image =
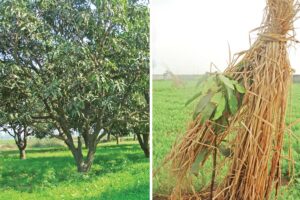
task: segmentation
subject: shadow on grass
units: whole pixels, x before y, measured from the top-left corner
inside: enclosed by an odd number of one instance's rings
[[[142,152],[137,145],[129,145],[125,144],[116,146],[115,145],[101,146],[98,147],[93,166],[90,172],[86,174],[77,173],[75,163],[70,151],[67,149],[62,147],[58,148],[36,149],[31,149],[27,151],[28,158],[25,160],[20,160],[14,155],[19,153],[17,150],[13,151],[5,151],[0,153],[0,184],[3,189],[8,188],[20,191],[32,192],[35,190],[42,190],[46,188],[53,187],[65,182],[71,183],[74,182],[89,182],[97,178],[108,174],[126,170],[136,163],[147,163],[150,161],[145,158]]]
[[[101,199],[118,200],[149,200],[149,183],[145,182],[145,183],[137,185],[133,185],[125,187],[124,187],[121,189],[117,190],[114,188],[101,193],[101,194],[90,197],[84,197],[85,200],[97,200]],[[82,198],[78,198],[75,200],[82,200]]]
[[[136,149],[140,146],[137,144],[124,144],[114,145],[108,144],[110,145],[104,145],[106,144],[102,145],[100,145],[102,144],[98,145],[97,149],[100,150],[100,148],[103,149],[110,149],[110,151],[119,151],[120,149],[125,150],[129,150]]]

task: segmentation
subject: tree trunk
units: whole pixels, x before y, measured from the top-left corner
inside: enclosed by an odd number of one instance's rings
[[[111,139],[111,136],[110,131],[107,135],[107,141],[108,143]]]
[[[120,143],[120,136],[116,136],[117,144],[118,146]]]
[[[92,165],[94,161],[94,156],[96,151],[97,150],[92,147],[90,147],[90,150],[88,152],[86,162],[86,167],[85,165],[86,169],[84,170],[88,171],[90,170]]]
[[[150,99],[149,90],[145,90],[147,91],[144,91],[144,97],[148,105],[149,105]]]
[[[78,172],[83,173],[89,172],[93,163],[95,151],[90,149],[88,150],[88,154],[86,160],[84,160],[82,153],[80,149],[76,149],[74,153],[72,152],[76,163],[77,169]]]
[[[89,135],[83,134],[82,136],[84,140],[85,146],[86,150],[87,149],[89,145],[88,136]]]
[[[82,151],[81,138],[79,135],[78,140],[78,145],[76,149],[75,145],[71,142],[69,141],[65,141],[71,151],[75,161],[77,167],[77,171],[81,173],[85,173],[89,171],[90,170],[93,163],[95,151],[96,151],[96,144],[93,144],[97,142],[95,140],[94,143],[88,143],[88,153],[86,158],[84,161],[84,157]]]
[[[145,148],[143,149],[145,157],[148,158],[150,157],[150,153],[149,148]]]
[[[16,144],[19,150],[19,156],[21,160],[25,160],[26,158],[26,154],[25,150],[27,146],[27,140],[26,135],[23,139],[20,135],[19,133],[17,136],[17,137],[14,138]]]
[[[144,152],[145,156],[145,157],[149,158],[150,156],[149,138],[149,134],[136,134],[137,136],[137,138],[139,142],[140,146]],[[143,137],[140,136],[142,135]]]
[[[26,154],[25,149],[19,149],[20,157],[21,160],[25,160],[26,158]]]
[[[136,138],[136,134],[135,133],[133,139],[135,142]]]
[[[81,150],[82,149],[76,149],[73,154],[73,152],[72,151],[76,164],[78,173],[79,172],[87,172],[87,170],[84,162],[83,157]]]

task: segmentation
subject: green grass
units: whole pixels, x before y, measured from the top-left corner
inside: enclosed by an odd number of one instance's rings
[[[123,200],[143,200],[149,199],[149,159],[145,158],[142,151],[137,143],[126,141],[119,145],[115,145],[115,143],[107,143],[99,145],[91,171],[86,174],[77,173],[74,161],[70,151],[65,147],[58,146],[54,147],[31,148],[27,150],[27,160],[18,160],[19,155],[17,150],[8,150],[0,151],[0,200],[16,199],[29,200],[42,200],[46,199],[57,200],[79,199],[86,200],[100,199]]]
[[[191,119],[194,105],[184,106],[185,102],[189,99],[200,89],[196,87],[196,82],[192,81],[187,81],[185,87],[178,89],[173,87],[171,81],[154,81],[153,86],[153,164],[153,168],[156,169],[161,163],[165,156],[170,150],[172,145],[177,137],[184,133],[188,123]],[[295,180],[291,186],[282,188],[281,200],[292,199],[300,199],[300,144],[296,139],[292,139],[293,153],[295,164]],[[300,117],[300,84],[293,84],[291,92],[292,98],[292,105],[288,107],[290,108],[286,118],[287,124],[294,121]],[[165,171],[161,171],[163,172],[153,179],[153,187],[154,193],[161,193],[168,194],[171,190],[174,182],[168,178]],[[292,128],[295,134],[300,138],[300,123]],[[283,161],[282,166],[282,172],[286,173],[288,167],[286,161]],[[286,134],[284,148],[285,155],[287,153],[288,145],[288,138]],[[205,179],[210,180],[210,174],[203,178]]]

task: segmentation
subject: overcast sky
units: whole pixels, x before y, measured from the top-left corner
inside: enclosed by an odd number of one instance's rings
[[[176,74],[197,74],[209,71],[210,62],[213,62],[219,69],[223,70],[226,68],[229,56],[228,45],[229,43],[232,54],[249,48],[249,37],[253,43],[256,37],[255,33],[250,34],[250,31],[257,27],[261,24],[265,2],[264,0],[229,0],[225,1],[217,0],[204,1],[198,0],[151,0],[151,54],[153,70],[153,74],[161,74],[168,68]],[[300,46],[298,43],[297,51],[293,48],[290,49],[290,55],[291,63],[297,74],[300,74]],[[296,29],[299,34],[296,38],[300,40],[300,30]],[[300,27],[299,20],[295,27]]]

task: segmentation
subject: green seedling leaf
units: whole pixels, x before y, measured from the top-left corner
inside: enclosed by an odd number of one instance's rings
[[[217,106],[216,111],[213,118],[211,119],[213,120],[217,120],[222,116],[226,106],[226,100],[224,95],[221,91],[217,93],[212,97],[211,102],[215,104]]]
[[[203,82],[201,89],[202,93],[205,94],[209,92],[216,92],[219,88],[219,87],[216,80],[216,76],[215,75],[211,75],[213,76],[208,77],[206,81]]]
[[[202,117],[201,115],[201,124],[204,124],[206,120],[210,119],[212,115],[216,109],[216,105],[212,104],[214,103],[209,102],[205,108],[201,113]]]
[[[198,115],[201,111],[202,112],[207,105],[209,103],[212,96],[212,94],[210,93],[202,97],[198,103],[194,112],[193,118],[195,119]]]
[[[203,94],[209,93],[208,92],[211,88],[211,84],[213,81],[212,77],[210,77],[202,84],[201,85],[201,90]]]
[[[205,159],[205,155],[207,154],[207,150],[204,150],[200,152],[199,153],[196,158],[196,159],[192,165],[191,168],[191,173],[192,173],[196,176],[198,176],[201,162]]]
[[[237,98],[234,94],[232,89],[228,88],[227,89],[227,99],[229,107],[231,114],[235,114],[237,112],[238,108],[238,103]]]
[[[232,82],[234,85],[236,89],[239,93],[245,93],[246,91],[246,90],[243,85],[238,82],[239,81],[233,80],[232,81]]]
[[[236,81],[235,80],[234,85],[235,87],[238,92],[244,94],[246,91],[247,90],[243,87],[245,86],[243,86]]]
[[[215,78],[213,82],[211,82],[209,89],[210,92],[215,93],[219,90],[221,86],[219,86]]]
[[[234,86],[232,81],[223,75],[221,74],[219,75],[218,76],[220,81],[224,83],[224,85],[228,87],[233,90],[234,90]]]
[[[209,76],[208,78],[208,75],[204,75],[206,80],[202,81],[202,86],[201,91],[200,91],[197,93],[190,99],[185,103],[185,106],[189,105],[192,102],[197,98],[203,94],[204,95],[208,93],[210,91],[216,91],[218,90],[218,86],[216,82],[215,76]]]
[[[212,96],[211,101],[213,103],[217,105],[219,105],[219,103],[223,100],[221,99],[225,97],[224,96],[222,92],[223,91],[220,91],[216,93]]]
[[[193,96],[193,97],[186,102],[185,105],[186,107],[188,105],[202,94],[202,91],[201,91],[197,93]]]

